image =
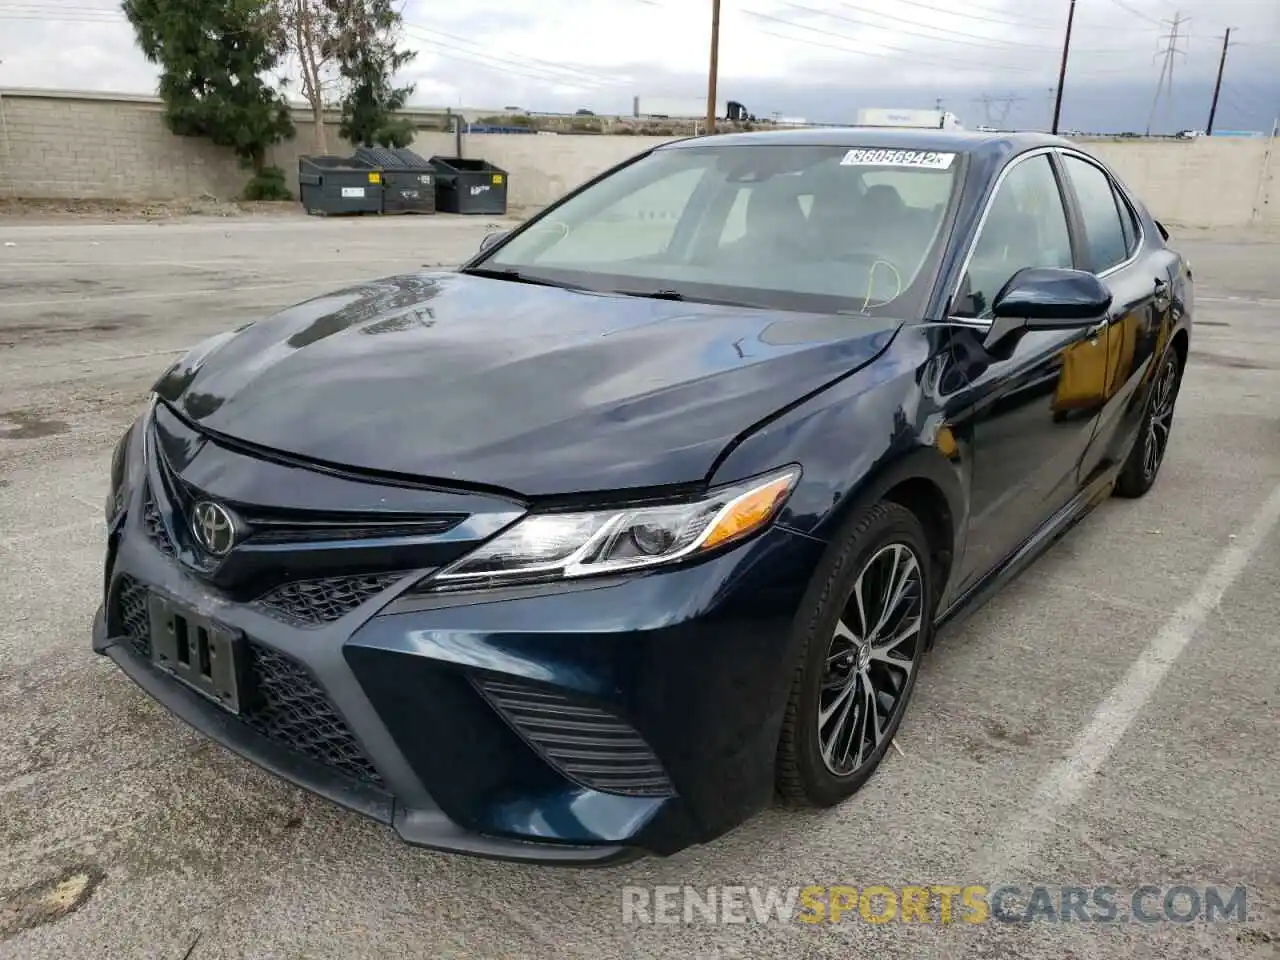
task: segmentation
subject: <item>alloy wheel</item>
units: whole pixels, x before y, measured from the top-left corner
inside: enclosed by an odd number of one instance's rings
[[[924,602],[921,562],[913,549],[904,543],[891,543],[878,550],[861,569],[828,647],[822,686],[818,699],[818,736],[821,755],[826,768],[837,777],[848,777],[876,759],[888,731],[905,705],[910,678],[922,653],[921,632]]]
[[[1167,358],[1162,366],[1154,387],[1151,412],[1148,422],[1143,455],[1143,468],[1144,478],[1149,481],[1153,479],[1163,459],[1168,443],[1176,396],[1179,364],[1176,357],[1171,355]]]

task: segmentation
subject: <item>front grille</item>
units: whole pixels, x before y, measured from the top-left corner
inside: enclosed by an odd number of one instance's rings
[[[176,557],[176,548],[165,526],[158,506],[149,483],[144,492],[144,500],[142,520],[147,536],[157,548],[165,555],[169,557]]]
[[[341,542],[354,540],[429,537],[445,533],[462,522],[464,516],[450,515],[400,521],[393,521],[377,518],[362,518],[357,516],[294,522],[262,517],[242,509],[245,521],[251,530],[249,537],[253,542],[276,544]]]
[[[245,708],[238,718],[261,734],[314,760],[332,767],[361,782],[382,787],[382,779],[323,690],[303,667],[287,657],[250,640],[247,644],[246,691]],[[151,654],[147,588],[133,578],[126,575],[121,577],[116,592],[111,629],[123,631],[136,655],[149,660]]]
[[[373,597],[387,589],[401,578],[402,574],[379,574],[346,576],[291,582],[280,585],[259,599],[256,604],[266,612],[284,620],[306,626],[318,626],[335,621]]]
[[[255,705],[243,718],[252,727],[264,735],[363,782],[382,787],[383,781],[360,747],[354,736],[324,692],[302,667],[282,654],[250,642],[250,663]]]
[[[660,762],[640,734],[620,719],[599,708],[574,702],[560,694],[549,690],[506,681],[480,680],[476,685],[499,713],[554,767],[571,780],[596,791],[632,796],[661,797],[674,795],[674,789]]]

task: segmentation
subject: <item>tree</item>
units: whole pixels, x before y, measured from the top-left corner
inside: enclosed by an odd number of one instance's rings
[[[298,62],[302,93],[312,111],[314,151],[319,154],[328,154],[328,140],[324,117],[328,101],[339,81],[335,73],[334,57],[338,44],[339,27],[335,0],[275,0],[284,31],[285,40],[290,54]]]
[[[413,140],[413,124],[393,115],[405,105],[414,89],[413,85],[394,87],[394,76],[417,55],[397,46],[403,19],[390,0],[328,0],[334,10],[338,25],[335,57],[345,88],[341,103],[341,135],[352,143],[362,145],[407,146]]]
[[[159,94],[164,101],[166,123],[175,135],[204,137],[221,146],[229,147],[260,176],[264,173],[266,151],[271,145],[293,135],[294,128],[287,100],[266,78],[280,61],[285,49],[281,22],[272,0],[124,0],[122,7],[133,28],[140,47],[147,59],[161,67]]]

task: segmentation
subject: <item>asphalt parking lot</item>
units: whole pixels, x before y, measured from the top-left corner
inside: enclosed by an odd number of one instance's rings
[[[0,224],[0,740],[0,958],[261,958],[802,957],[1263,958],[1280,954],[1280,528],[1280,238],[1192,232],[1182,241],[1196,271],[1199,302],[1190,363],[1162,476],[1144,501],[1109,501],[1023,577],[941,642],[921,678],[910,713],[881,770],[852,802],[822,814],[770,810],[713,845],[604,872],[538,868],[449,857],[403,847],[391,832],[279,782],[188,730],[89,648],[89,625],[99,598],[102,508],[111,444],[139,411],[154,376],[194,341],[350,280],[459,262],[491,226],[453,218],[335,221],[282,217],[129,224]],[[1144,885],[1247,887],[1247,918],[1226,922],[967,924],[845,923],[624,923],[622,887],[992,884],[1060,886],[1107,884],[1125,892]]]

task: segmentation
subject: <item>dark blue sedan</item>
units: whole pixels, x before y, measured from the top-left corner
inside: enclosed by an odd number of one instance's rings
[[[92,643],[159,702],[212,738],[287,779],[392,826],[407,842],[449,851],[542,862],[611,863],[643,852],[666,854],[721,836],[779,794],[790,803],[831,806],[854,794],[887,755],[936,630],[988,596],[1110,493],[1136,498],[1152,487],[1163,460],[1189,343],[1192,272],[1138,197],[1099,161],[1069,142],[1047,136],[849,129],[718,136],[666,144],[610,170],[509,234],[492,236],[461,270],[391,277],[323,296],[202,343],[158,380],[148,410],[119,442],[112,467],[103,601]]]

